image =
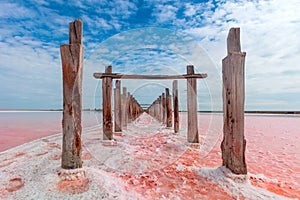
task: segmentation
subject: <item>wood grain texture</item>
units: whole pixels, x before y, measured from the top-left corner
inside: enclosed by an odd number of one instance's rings
[[[132,122],[131,113],[131,96],[130,92],[127,92],[127,100],[126,107],[127,117],[128,123],[131,123]]]
[[[79,19],[77,19],[73,22],[69,23],[69,44],[82,44],[82,21]]]
[[[169,88],[167,88],[165,89],[166,95],[166,127],[172,127],[172,96],[170,95]]]
[[[116,86],[114,96],[114,116],[115,122],[114,124],[115,132],[121,132],[122,130],[122,115],[121,98],[121,82],[120,80],[116,80]]]
[[[82,105],[82,82],[83,62],[83,58],[84,50],[81,42],[76,42],[77,43],[70,42],[70,45],[61,45],[60,48],[62,63],[63,91],[63,114],[62,127],[63,131],[62,148],[62,152],[61,167],[64,169],[73,169],[82,167],[82,161],[81,156],[82,152],[81,137],[82,127],[81,123]],[[77,21],[70,23],[70,27],[74,25],[75,29],[71,29],[70,28],[69,37],[71,38],[76,35],[75,30],[78,32],[81,31],[81,22]],[[78,37],[78,41],[81,39]]]
[[[102,99],[103,119],[103,140],[112,140],[113,138],[113,132],[112,113],[112,78],[110,77],[106,77],[102,79]],[[105,70],[106,74],[107,73],[111,72],[111,66],[107,66]]]
[[[199,143],[198,127],[197,112],[197,84],[196,79],[192,78],[188,78],[187,81],[187,97],[188,117],[188,130],[187,134],[188,134],[187,138],[188,142],[193,143]],[[193,74],[194,72],[194,66],[190,65],[188,65],[187,68],[187,74]]]
[[[166,124],[166,98],[165,93],[162,93],[162,123],[165,124]]]
[[[228,35],[227,40],[227,54],[229,55],[231,53],[237,52],[241,52],[240,37],[240,28],[231,28]]]
[[[125,87],[123,87],[122,96],[122,103],[121,101],[122,105],[122,128],[125,129],[127,128],[128,119],[127,118],[127,112],[126,108],[127,100],[127,88]]]
[[[240,52],[240,48],[239,29],[234,29],[230,29],[227,41],[228,45],[228,55],[222,61],[223,87],[223,109],[224,115],[223,136],[223,140],[221,144],[222,155],[223,165],[230,169],[233,173],[238,174],[247,174],[247,168],[245,160],[245,155],[246,141],[244,137],[244,104],[245,94],[244,71],[245,57],[246,53]]]
[[[158,114],[159,122],[162,122],[163,118],[162,117],[162,111],[163,113],[162,109],[163,111],[162,106],[162,95],[160,95],[158,99],[158,107],[159,107],[158,111],[159,113]]]
[[[110,77],[114,79],[159,79],[157,80],[164,79],[179,79],[196,78],[206,78],[207,76],[207,74],[196,74],[178,75],[144,75],[124,74],[120,74],[112,73],[114,74],[106,73],[94,73],[93,76],[98,79],[101,79],[105,77]]]

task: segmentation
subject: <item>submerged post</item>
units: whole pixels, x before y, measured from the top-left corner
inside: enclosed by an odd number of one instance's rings
[[[178,133],[179,129],[179,119],[178,102],[178,82],[179,81],[175,80],[173,82],[172,94],[173,98],[173,104],[174,120],[174,132],[177,133]]]
[[[121,82],[120,80],[116,80],[116,85],[114,97],[114,115],[115,122],[114,126],[115,128],[115,132],[121,132],[122,130],[122,116],[121,99]]]
[[[195,78],[187,78],[187,97],[188,117],[188,142],[193,143],[199,143],[198,127],[197,112],[197,83]],[[194,74],[194,66],[192,65],[188,65],[187,68],[187,74],[190,75]]]
[[[169,88],[167,88],[165,89],[166,95],[166,117],[167,115],[166,122],[166,127],[172,127],[172,98],[169,91]]]
[[[113,126],[112,123],[112,78],[110,77],[106,77],[102,79],[102,99],[103,119],[103,139],[106,140],[112,140],[113,133],[112,126]],[[105,68],[105,73],[112,73],[112,66],[108,66],[106,67]]]
[[[223,110],[224,114],[223,139],[221,146],[222,151],[222,155],[223,165],[230,169],[233,173],[238,174],[247,174],[247,168],[245,160],[245,155],[246,141],[244,137],[244,100],[245,96],[244,73],[244,68],[246,52],[241,52],[240,41],[240,28],[231,28],[228,35],[227,42],[227,51],[228,55],[222,61],[223,83]]]
[[[82,152],[81,137],[82,127],[81,123],[82,101],[82,82],[83,60],[84,49],[82,43],[82,21],[79,19],[77,19],[69,24],[69,44],[63,45],[60,46],[61,57],[62,61],[63,83],[63,114],[62,127],[63,131],[62,148],[62,154],[61,167],[64,169],[73,169],[82,167],[82,161],[81,156]]]

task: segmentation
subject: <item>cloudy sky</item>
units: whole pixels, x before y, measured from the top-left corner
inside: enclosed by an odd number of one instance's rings
[[[83,31],[85,54],[83,84],[83,108],[101,108],[101,81],[93,79],[92,72],[103,72],[104,66],[112,64],[114,72],[144,74],[184,74],[188,64],[194,64],[197,73],[208,73],[208,78],[204,80],[198,80],[198,109],[203,110],[221,110],[221,61],[226,55],[226,39],[230,27],[240,27],[242,50],[247,53],[246,60],[246,110],[300,110],[300,41],[299,37],[300,25],[299,0],[266,0],[240,1],[236,0],[220,1],[131,0],[117,0],[113,1],[103,0],[78,0],[72,1],[52,0],[1,1],[0,16],[0,109],[57,109],[62,108],[62,81],[61,62],[59,49],[60,45],[68,43],[68,23],[79,17],[83,22]],[[122,80],[122,85],[127,87],[140,103],[150,104],[167,87],[171,87],[172,81],[138,81]],[[179,81],[181,108],[184,109],[186,101],[186,81]]]

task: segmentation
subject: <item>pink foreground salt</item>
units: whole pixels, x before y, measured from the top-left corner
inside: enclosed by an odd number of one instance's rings
[[[147,114],[143,114],[122,133],[116,133],[112,142],[102,141],[101,125],[87,126],[83,131],[83,152],[84,168],[79,172],[72,172],[68,179],[60,167],[61,149],[61,134],[49,136],[0,153],[0,199],[140,199],[271,199],[300,198],[300,158],[299,151],[300,139],[298,126],[300,118],[294,117],[246,116],[245,133],[247,141],[246,155],[249,175],[235,175],[225,168],[221,167],[222,162],[221,158],[220,143],[222,139],[222,116],[200,115],[199,120],[200,144],[191,145],[186,142],[186,115],[181,113],[181,129],[180,134],[175,134],[172,129],[167,129]]]

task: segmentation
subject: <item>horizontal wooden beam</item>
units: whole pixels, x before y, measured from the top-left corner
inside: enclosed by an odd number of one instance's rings
[[[196,74],[186,75],[188,74],[180,75],[143,75],[127,74],[109,73],[94,73],[93,76],[97,79],[101,79],[107,77],[109,77],[113,79],[178,79],[197,78],[206,78],[207,76],[207,74]]]

